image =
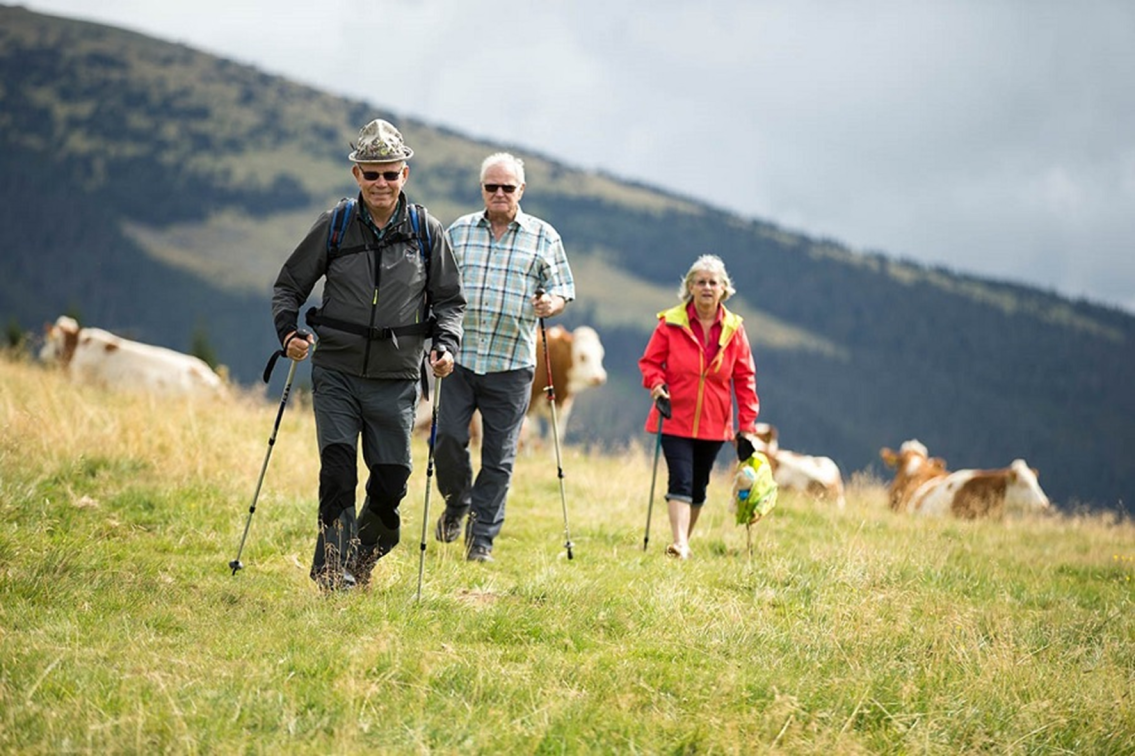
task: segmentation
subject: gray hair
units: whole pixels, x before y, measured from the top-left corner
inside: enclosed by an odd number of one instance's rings
[[[678,291],[678,298],[687,304],[694,298],[689,289],[698,273],[704,272],[713,274],[723,285],[724,293],[720,301],[724,302],[729,299],[736,291],[722,261],[717,255],[706,254],[697,258],[684,277]]]
[[[490,155],[484,159],[481,166],[480,175],[480,179],[483,184],[488,168],[498,164],[509,164],[513,168],[517,179],[520,184],[525,184],[524,162],[519,158],[507,152],[499,152]]]

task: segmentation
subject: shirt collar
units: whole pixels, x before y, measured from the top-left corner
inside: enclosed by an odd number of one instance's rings
[[[526,214],[519,206],[516,217],[509,223],[509,228],[519,227],[527,231],[534,231],[532,217]],[[490,226],[490,222],[488,218],[487,209],[482,212],[477,224],[484,227]]]
[[[691,299],[686,306],[686,311],[689,322],[692,323],[698,319],[695,301]],[[724,307],[719,303],[716,311],[714,325],[716,326],[722,324],[724,313]]]
[[[363,200],[360,192],[357,202],[360,208],[360,214],[366,225],[372,229],[380,240],[385,233],[400,222],[402,218],[405,201],[405,197],[404,193],[400,193],[398,202],[395,209],[387,223],[382,229],[378,228],[370,213],[369,208]]]

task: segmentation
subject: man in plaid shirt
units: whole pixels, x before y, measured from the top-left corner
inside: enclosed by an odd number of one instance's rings
[[[467,303],[464,318],[464,334],[453,373],[444,380],[444,398],[439,404],[435,453],[439,489],[447,504],[434,532],[438,541],[453,542],[460,536],[465,518],[465,547],[468,561],[492,562],[493,541],[501,530],[521,427],[527,411],[535,368],[538,319],[558,315],[575,296],[574,282],[559,234],[549,223],[521,211],[520,200],[525,190],[524,161],[508,153],[496,153],[483,160],[480,177],[485,209],[459,218],[446,230],[461,273]],[[483,429],[480,472],[473,481],[469,426],[475,410],[480,410]]]

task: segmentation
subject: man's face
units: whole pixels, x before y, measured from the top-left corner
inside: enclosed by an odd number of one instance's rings
[[[408,176],[409,170],[405,162],[391,163],[358,163],[353,166],[352,171],[367,204],[371,209],[385,215],[391,214],[396,207],[401,190]]]
[[[490,219],[510,221],[516,217],[524,189],[524,185],[518,179],[513,167],[508,163],[498,163],[489,167],[485,173],[481,188],[486,208]]]

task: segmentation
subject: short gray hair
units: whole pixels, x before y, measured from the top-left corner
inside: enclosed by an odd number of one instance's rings
[[[481,166],[480,173],[480,181],[483,183],[486,174],[489,168],[498,164],[509,164],[513,167],[516,177],[520,184],[525,184],[524,162],[519,158],[507,152],[499,152],[490,155],[484,159]]]
[[[699,272],[711,273],[720,280],[724,288],[724,294],[721,300],[723,302],[729,299],[736,291],[722,261],[717,255],[706,254],[697,258],[684,277],[678,291],[678,298],[688,304],[693,298],[689,288]]]

